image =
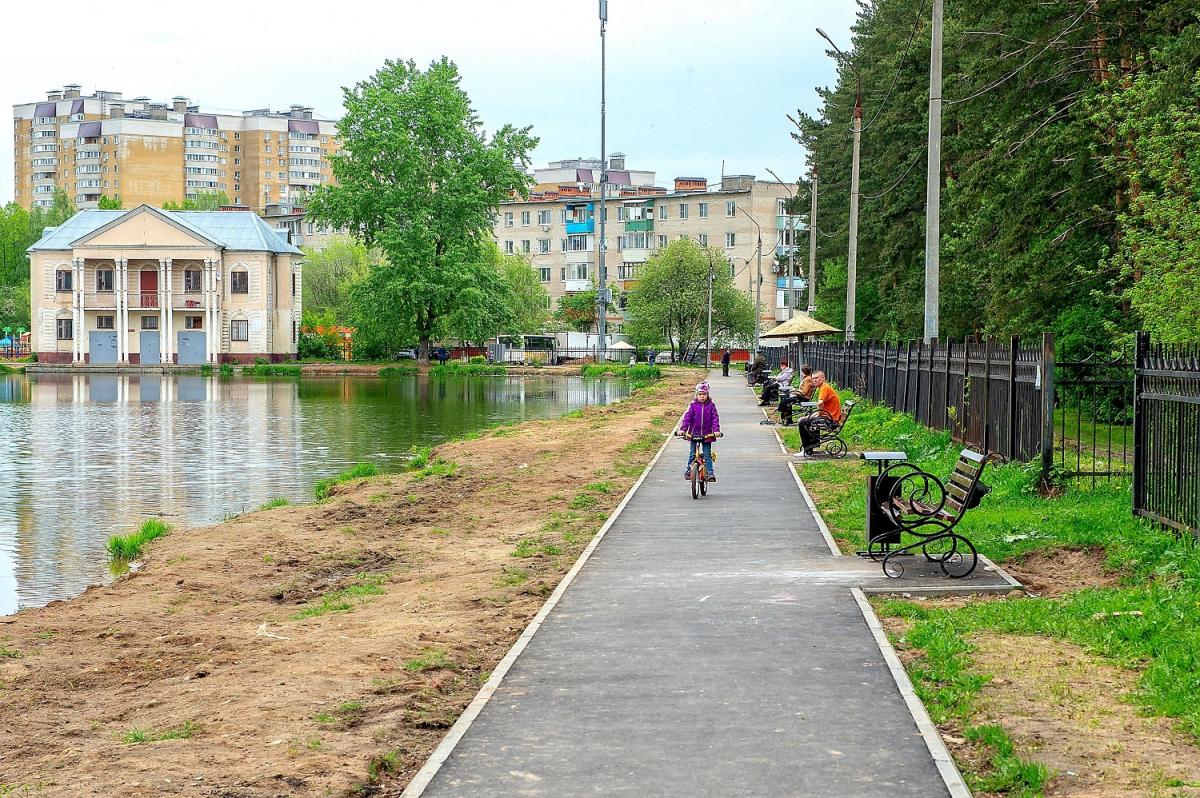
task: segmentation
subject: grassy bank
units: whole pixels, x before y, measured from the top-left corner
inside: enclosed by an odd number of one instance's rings
[[[962,528],[985,556],[1017,567],[1032,557],[1047,564],[1046,584],[1079,579],[1064,562],[1070,552],[1095,552],[1102,562],[1100,578],[1055,596],[944,604],[894,600],[877,603],[881,616],[895,618],[903,632],[895,642],[915,655],[907,661],[910,676],[936,723],[962,730],[968,744],[987,750],[987,759],[965,766],[975,789],[1001,794],[1037,795],[1052,773],[1036,763],[1036,751],[1020,754],[1001,723],[979,724],[980,696],[992,677],[973,663],[978,639],[986,635],[1014,635],[1066,641],[1133,673],[1137,686],[1131,698],[1141,712],[1170,718],[1194,742],[1200,739],[1200,706],[1194,698],[1200,688],[1200,558],[1192,544],[1131,516],[1130,484],[1119,479],[1092,487],[1081,481],[1062,486],[1061,494],[1047,499],[1037,493],[1037,466],[1017,463],[987,468],[982,479],[994,488],[979,507],[968,514]],[[917,425],[910,417],[864,403],[856,410],[843,435],[852,448],[906,451],[912,461],[938,476],[948,475],[961,447],[948,436]],[[866,468],[857,461],[804,463],[799,471],[843,550],[863,546]]]
[[[111,560],[128,562],[140,557],[146,544],[168,532],[170,527],[164,521],[157,519],[148,519],[141,524],[138,531],[125,536],[111,536],[105,545]]]
[[[507,376],[508,368],[504,365],[481,363],[448,362],[444,364],[435,364],[430,367],[429,373],[434,376],[468,375],[473,376]]]

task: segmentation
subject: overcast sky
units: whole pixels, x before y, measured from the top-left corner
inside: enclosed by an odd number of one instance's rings
[[[251,0],[190,3],[132,0],[107,5],[68,0],[49,8],[38,3],[9,3],[0,15],[0,50],[3,60],[0,106],[44,100],[47,89],[78,82],[86,95],[98,88],[164,101],[181,94],[202,107],[230,111],[304,103],[330,119],[341,115],[342,88],[372,74],[386,59],[414,59],[422,65],[445,54],[459,65],[468,93],[486,125],[531,124],[540,139],[535,165],[562,158],[595,157],[599,151],[599,49],[597,0],[421,0],[258,3]],[[679,175],[719,177],[723,158],[726,172],[765,176],[769,166],[787,181],[804,169],[804,153],[791,139],[785,113],[816,108],[815,86],[833,82],[834,68],[813,28],[822,27],[840,43],[848,41],[856,2],[841,0],[609,0],[608,45],[608,150],[626,152],[629,168],[657,170],[660,186]],[[12,200],[12,137],[0,136],[0,202]]]

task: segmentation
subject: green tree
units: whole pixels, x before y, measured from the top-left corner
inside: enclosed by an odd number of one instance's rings
[[[350,230],[368,246],[378,246],[387,260],[374,268],[353,293],[361,338],[385,347],[405,339],[419,341],[421,361],[428,361],[430,342],[445,333],[451,316],[470,307],[472,298],[486,295],[494,271],[485,266],[497,204],[515,194],[527,195],[531,180],[525,171],[536,140],[526,129],[505,125],[488,138],[463,88],[457,66],[443,58],[421,71],[414,62],[387,61],[373,76],[344,91],[345,114],[338,126],[343,148],[331,159],[336,185],[322,186],[312,194],[307,210],[309,217]]]
[[[33,235],[29,212],[14,202],[10,202],[0,210],[0,286],[28,279],[29,258],[25,250],[37,240]]]
[[[0,285],[0,326],[6,326],[14,328],[23,328],[27,330],[31,328],[30,283],[26,280],[6,285]]]
[[[548,293],[541,281],[540,276],[527,259],[518,255],[500,255],[500,270],[507,289],[507,299],[511,312],[513,333],[528,334],[535,334],[543,332],[550,315],[549,311],[550,303]]]
[[[725,254],[707,247],[701,247],[688,238],[673,241],[649,259],[628,297],[628,322],[625,329],[638,346],[671,346],[677,360],[683,360],[697,353],[706,341],[708,310],[708,281],[711,269],[712,276],[712,328],[714,341],[742,342],[753,337],[755,314],[754,302],[735,286],[727,268]]]
[[[340,320],[348,318],[351,314],[350,290],[355,282],[364,278],[370,270],[372,263],[377,263],[382,257],[377,253],[373,253],[363,244],[348,236],[336,236],[330,238],[323,247],[317,248],[307,246],[302,249],[305,253],[302,277],[302,296],[304,308],[316,311],[331,311],[334,317]]]
[[[98,209],[103,210],[119,210],[124,209],[120,195],[116,195],[115,197],[101,196],[98,202]]]
[[[569,329],[578,332],[589,332],[596,326],[598,317],[598,294],[596,289],[565,294],[558,301],[558,307],[554,314],[557,321]]]
[[[186,198],[180,203],[167,201],[162,204],[163,210],[176,211],[214,211],[219,210],[221,206],[232,204],[229,197],[224,191],[201,191],[193,198]]]

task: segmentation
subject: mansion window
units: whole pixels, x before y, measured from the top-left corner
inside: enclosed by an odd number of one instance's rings
[[[230,273],[230,289],[233,294],[248,294],[248,272],[244,271],[235,271]]]
[[[239,320],[235,319],[230,321],[230,337],[231,341],[248,342],[248,320]]]
[[[111,330],[115,329],[114,321],[115,317],[112,315],[101,315],[97,317],[96,330]]]
[[[71,270],[56,270],[56,291],[61,292],[70,292],[73,288],[73,276]]]
[[[156,316],[145,315],[141,317],[141,330],[159,330],[159,318]]]
[[[73,319],[58,319],[56,323],[57,340],[73,340]]]
[[[113,285],[113,270],[97,270],[96,275],[96,288],[97,292],[111,292],[114,290]]]
[[[201,293],[201,270],[190,269],[183,272],[184,278],[184,293]]]
[[[196,330],[203,329],[203,316],[184,316],[185,325],[185,329],[192,330]]]

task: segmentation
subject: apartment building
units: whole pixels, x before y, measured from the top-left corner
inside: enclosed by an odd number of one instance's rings
[[[185,97],[174,97],[170,103],[152,101],[147,96],[124,100],[121,92],[99,91],[83,97],[79,84],[48,92],[45,101],[14,105],[14,198],[23,207],[50,206],[55,189],[63,189],[80,209],[95,208],[101,197],[121,197],[124,207],[182,201],[203,192],[224,192],[233,202],[261,213],[268,204],[298,200],[316,187],[332,181],[329,159],[338,147],[334,121],[315,118],[311,108],[294,104],[287,112],[258,109],[234,114],[204,111]]]
[[[762,237],[762,280],[760,314],[764,324],[791,318],[791,299],[785,265],[789,250],[803,237],[800,220],[786,214],[784,202],[797,186],[759,180],[752,175],[728,175],[712,186],[705,178],[677,177],[670,189],[653,185],[654,173],[626,171],[623,157],[616,153],[610,161],[608,193],[605,198],[607,279],[614,296],[609,319],[619,333],[628,290],[635,286],[640,268],[655,251],[682,237],[720,251],[736,285],[754,299],[755,279],[758,273],[759,231]],[[597,287],[597,243],[599,232],[598,160],[594,169],[579,164],[574,171],[558,168],[563,162],[552,163],[561,182],[547,181],[547,171],[535,170],[535,186],[528,199],[501,203],[494,229],[495,239],[502,252],[528,257],[555,305],[563,295]],[[804,286],[803,281],[794,278],[792,289]]]
[[[260,356],[275,361],[295,358],[301,314],[301,252],[251,211],[173,212],[145,205],[126,211],[82,210],[57,228],[48,228],[31,249],[31,347],[40,362],[58,363],[195,365],[224,362],[252,362]]]

